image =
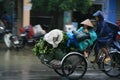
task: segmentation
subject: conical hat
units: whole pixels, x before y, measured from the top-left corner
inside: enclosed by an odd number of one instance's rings
[[[81,24],[86,25],[92,27],[93,27],[93,25],[89,19],[87,19],[82,22],[81,23]]]

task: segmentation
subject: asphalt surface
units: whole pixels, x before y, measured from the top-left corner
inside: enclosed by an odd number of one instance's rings
[[[20,51],[13,50],[15,49],[10,50],[5,47],[4,43],[0,43],[0,80],[70,80],[64,77],[62,77],[56,73],[55,73],[53,69],[49,68],[46,66],[40,63],[40,61],[37,57],[33,55],[32,48],[33,47],[29,47],[27,46],[23,49],[18,50]],[[88,62],[88,69],[86,73],[83,77],[84,78],[78,80],[120,80],[120,78],[112,78],[106,75],[101,71],[98,68],[96,64],[92,64]],[[90,60],[93,58],[88,59]]]

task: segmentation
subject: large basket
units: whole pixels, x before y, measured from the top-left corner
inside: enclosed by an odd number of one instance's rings
[[[63,50],[59,49],[58,48],[55,52],[55,59],[59,60],[63,60],[62,59],[66,54]]]
[[[62,59],[66,54],[65,52],[60,49],[58,49],[54,52],[56,53],[47,53],[43,55],[45,57],[43,58],[47,60],[47,64],[48,63],[54,59],[61,61]]]
[[[47,61],[48,63],[54,59],[54,54],[50,53],[46,54],[45,53],[44,57]]]

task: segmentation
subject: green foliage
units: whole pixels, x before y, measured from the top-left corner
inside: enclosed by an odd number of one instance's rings
[[[48,43],[42,39],[40,39],[38,43],[34,46],[33,50],[33,54],[38,57],[39,57],[40,59],[41,55],[45,55],[43,56],[49,61],[53,59],[53,58],[56,59],[60,60],[64,57],[63,56],[67,55],[65,54],[68,53],[72,51],[78,51],[78,48],[77,48],[73,46],[68,47],[67,45],[68,41],[69,38],[68,38],[67,34],[63,32],[63,38],[61,42],[59,44],[57,48],[53,48],[51,44]]]
[[[53,54],[55,52],[55,48],[53,48],[51,44],[48,43],[42,39],[40,39],[38,43],[35,45],[33,49],[34,55],[39,56],[46,54]],[[68,38],[66,34],[64,32],[63,35],[63,40],[61,42],[58,46],[58,48],[62,49],[63,51],[66,47],[67,49],[67,42]]]
[[[80,12],[85,13],[89,7],[90,7],[92,2],[90,1],[92,0],[32,0],[33,8],[33,9],[37,9],[49,11],[64,11],[71,10],[82,11]]]
[[[39,56],[46,54],[50,54],[54,53],[54,48],[52,48],[52,46],[42,39],[40,39],[38,43],[35,45],[33,49],[34,55]]]

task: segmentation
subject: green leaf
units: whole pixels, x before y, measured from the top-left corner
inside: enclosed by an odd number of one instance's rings
[[[92,0],[32,0],[33,8],[34,9],[38,10],[38,9],[46,11],[50,12],[48,11],[64,11],[76,9],[78,11],[82,11],[80,12],[85,13],[92,4]]]

